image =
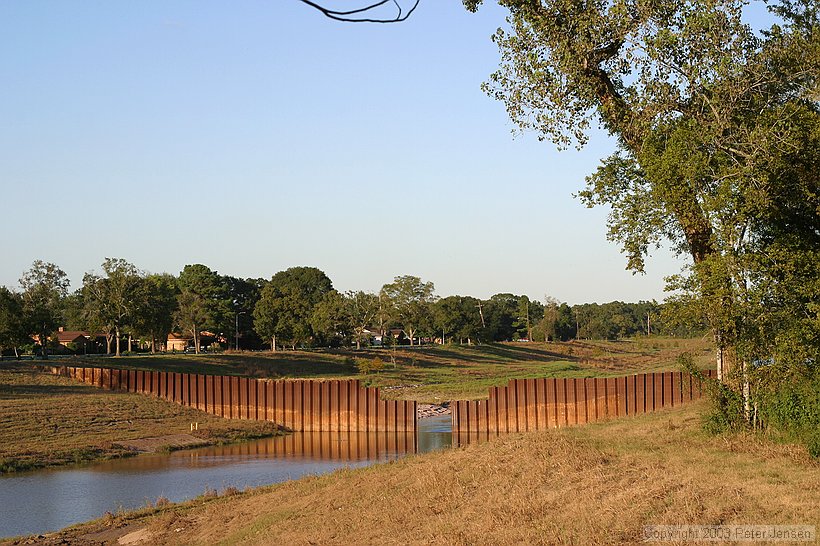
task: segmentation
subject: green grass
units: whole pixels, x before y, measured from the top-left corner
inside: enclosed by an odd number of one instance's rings
[[[111,392],[45,373],[30,365],[4,363],[0,370],[0,474],[48,466],[80,463],[96,460],[134,455],[133,451],[121,446],[130,440],[161,437],[176,434],[190,434],[205,444],[224,443],[277,434],[277,426],[266,422],[227,420],[149,396],[123,392]],[[199,430],[190,432],[191,422],[199,422]]]
[[[456,399],[472,399],[486,397],[488,387],[502,385],[513,379],[552,377],[601,377],[653,371],[678,369],[677,357],[685,352],[691,353],[700,367],[710,367],[712,351],[708,342],[701,339],[638,338],[624,341],[577,341],[562,343],[505,343],[474,345],[453,345],[389,349],[291,351],[191,355],[179,354],[129,356],[117,359],[106,357],[70,358],[69,365],[107,366],[133,369],[156,370],[223,375],[237,375],[261,378],[359,379],[367,385],[381,387],[385,398],[410,399],[422,402],[435,402]],[[385,362],[384,370],[360,375],[355,360],[379,358]]]

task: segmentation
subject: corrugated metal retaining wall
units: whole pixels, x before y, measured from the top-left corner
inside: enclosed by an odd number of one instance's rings
[[[469,436],[490,433],[533,431],[592,422],[612,418],[649,412],[665,407],[673,407],[701,397],[704,392],[699,380],[685,372],[659,372],[612,378],[560,378],[511,380],[506,387],[490,387],[488,399],[451,402],[454,441],[460,437],[469,442]],[[714,371],[703,372],[708,377],[714,377]]]
[[[416,431],[416,401],[380,400],[379,388],[361,387],[359,380],[336,380],[324,381],[302,380],[265,380],[241,377],[153,371],[69,367],[64,366],[52,368],[53,373],[69,377],[101,388],[153,395],[169,401],[227,418],[271,421],[295,431]]]

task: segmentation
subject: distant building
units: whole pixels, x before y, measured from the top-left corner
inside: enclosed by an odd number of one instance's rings
[[[81,331],[66,331],[63,327],[59,327],[58,331],[52,338],[52,340],[56,340],[61,346],[71,349],[78,353],[83,354],[91,352],[92,342],[91,335],[89,332]]]
[[[192,337],[183,336],[179,334],[172,333],[169,334],[166,342],[166,346],[165,350],[170,352],[177,351],[184,351],[188,345],[194,341]]]

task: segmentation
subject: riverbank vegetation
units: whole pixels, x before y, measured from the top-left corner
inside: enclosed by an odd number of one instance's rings
[[[486,398],[488,386],[505,385],[510,379],[549,377],[577,377],[610,376],[665,370],[679,370],[678,357],[684,353],[692,355],[700,368],[710,367],[713,353],[710,342],[701,338],[690,339],[638,337],[634,339],[618,341],[580,341],[545,343],[520,342],[467,345],[377,348],[355,350],[332,350],[223,353],[218,354],[133,356],[117,359],[90,357],[69,359],[68,365],[111,366],[124,368],[224,375],[238,375],[262,378],[305,378],[312,379],[355,378],[370,386],[381,387],[383,397],[433,403],[456,399]],[[373,365],[374,360],[381,363],[380,369]]]
[[[129,447],[131,441],[151,439],[147,444],[154,450],[171,449],[180,442],[179,435],[185,435],[182,444],[188,447],[238,441],[277,434],[278,430],[273,424],[264,422],[226,420],[148,396],[103,390],[49,374],[30,366],[17,364],[10,366],[6,363],[0,370],[0,457],[0,474],[49,466],[80,463],[107,458],[129,456],[137,453]],[[198,430],[191,431],[190,423],[198,423]]]
[[[486,443],[407,458],[395,462],[298,480],[234,495],[207,495],[187,503],[114,516],[72,528],[42,539],[43,544],[104,539],[113,542],[123,536],[142,537],[146,544],[263,544],[275,543],[354,544],[425,544],[526,543],[633,544],[642,541],[644,525],[694,523],[706,525],[765,524],[813,524],[820,520],[820,468],[801,447],[773,444],[756,435],[711,436],[702,429],[700,416],[705,403],[695,404],[617,421],[543,432],[503,436]]]

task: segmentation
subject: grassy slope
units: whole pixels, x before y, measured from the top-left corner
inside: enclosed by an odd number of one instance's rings
[[[426,402],[487,397],[487,387],[506,384],[509,379],[537,377],[572,377],[618,375],[648,371],[677,369],[676,358],[683,352],[691,352],[700,366],[711,366],[711,344],[700,339],[638,338],[625,341],[580,341],[564,343],[511,343],[465,346],[454,345],[399,349],[394,352],[374,349],[358,351],[287,351],[272,353],[134,356],[115,360],[107,358],[71,359],[70,363],[145,369],[156,369],[214,374],[277,378],[358,378],[373,386],[401,388],[384,391],[384,396]],[[368,375],[359,375],[353,362],[358,358],[378,358],[386,362],[385,370]]]
[[[10,366],[6,363],[0,369],[0,472],[83,461],[129,454],[127,450],[117,446],[117,442],[141,438],[188,433],[192,422],[199,422],[199,431],[192,432],[206,444],[274,434],[275,428],[269,423],[225,420],[147,396],[105,391],[66,379],[38,372],[33,367],[18,365]]]
[[[754,436],[710,437],[700,430],[698,413],[701,403],[648,415],[582,427],[501,437],[485,443],[411,458],[358,470],[347,470],[210,500],[201,499],[148,514],[124,516],[69,529],[45,542],[82,541],[101,531],[111,539],[147,528],[151,544],[436,544],[507,544],[512,543],[629,544],[641,541],[644,524],[817,524],[820,520],[820,467],[800,448],[767,443]]]

